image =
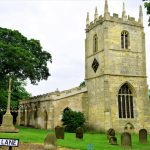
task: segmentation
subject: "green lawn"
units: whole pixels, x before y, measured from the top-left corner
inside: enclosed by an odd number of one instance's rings
[[[82,150],[87,150],[87,146],[88,144],[92,144],[94,148],[93,150],[123,150],[125,149],[121,147],[120,142],[120,136],[119,134],[117,135],[118,145],[110,145],[108,142],[105,134],[91,134],[85,133],[84,136],[83,140],[77,140],[74,133],[65,133],[65,139],[63,140],[59,140],[57,141],[59,146],[67,147],[70,148],[74,148]],[[20,139],[20,142],[31,143],[41,143],[43,144],[44,139],[48,133],[53,132],[48,130],[35,129],[31,128],[19,127],[20,129],[19,133],[0,133],[0,138],[15,138]],[[138,135],[134,135],[136,134],[132,135],[132,150],[150,150],[150,135],[148,136],[148,140],[149,142],[146,144],[140,144],[138,141]]]

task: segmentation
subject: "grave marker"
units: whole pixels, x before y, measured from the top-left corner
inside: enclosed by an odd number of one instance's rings
[[[112,128],[110,128],[107,132],[107,138],[108,140],[110,136],[116,137],[115,136],[115,130]]]
[[[57,142],[56,144],[57,140],[56,137],[54,133],[50,133],[45,137],[44,142],[44,150],[57,150]]]
[[[55,129],[55,134],[57,139],[64,139],[64,127],[56,126]]]
[[[131,134],[127,132],[123,132],[125,133],[122,133],[121,138],[121,145],[124,147],[131,147],[132,146],[131,135]]]
[[[109,143],[112,145],[117,145],[117,138],[114,136],[110,136],[109,139]]]
[[[139,142],[142,143],[147,143],[147,130],[146,129],[142,129],[140,130],[139,131]]]
[[[82,127],[78,127],[76,130],[76,138],[79,139],[83,139],[83,128]]]

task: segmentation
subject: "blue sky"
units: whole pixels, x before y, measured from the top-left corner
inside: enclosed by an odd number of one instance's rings
[[[49,92],[54,91],[58,88],[60,91],[75,87],[79,85],[84,79],[84,52],[85,30],[85,25],[86,15],[88,11],[90,14],[90,20],[93,21],[95,8],[97,5],[99,15],[103,15],[104,5],[104,0],[53,0],[54,1],[48,0],[0,0],[0,26],[3,27],[18,30],[26,37],[40,40],[43,49],[51,53],[53,58],[53,63],[48,65],[51,75],[47,81],[42,81],[37,85],[33,86],[33,85],[28,84],[27,89],[33,95],[37,95],[44,94]],[[145,11],[143,6],[144,22],[146,37],[146,45],[147,67],[148,83],[150,86],[150,63],[147,61],[150,57],[150,42],[147,40],[150,39],[150,28],[147,27],[147,22],[148,18]],[[143,5],[142,0],[130,1],[132,0],[124,0],[126,8],[126,14],[136,18],[137,21],[139,12],[139,5],[142,4]],[[108,0],[110,14],[118,13],[121,18],[123,0]]]

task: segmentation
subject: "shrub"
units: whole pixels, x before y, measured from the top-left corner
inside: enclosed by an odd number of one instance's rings
[[[65,125],[65,131],[70,132],[75,132],[76,128],[79,127],[83,127],[85,122],[85,118],[83,113],[82,112],[78,112],[74,111],[69,108],[68,108],[64,110],[63,113],[62,119],[61,122],[62,120],[64,127]]]

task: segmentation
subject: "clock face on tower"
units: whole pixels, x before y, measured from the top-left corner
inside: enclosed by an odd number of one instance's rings
[[[97,70],[99,66],[99,64],[98,62],[95,57],[92,64],[92,67],[95,73],[96,73]]]

